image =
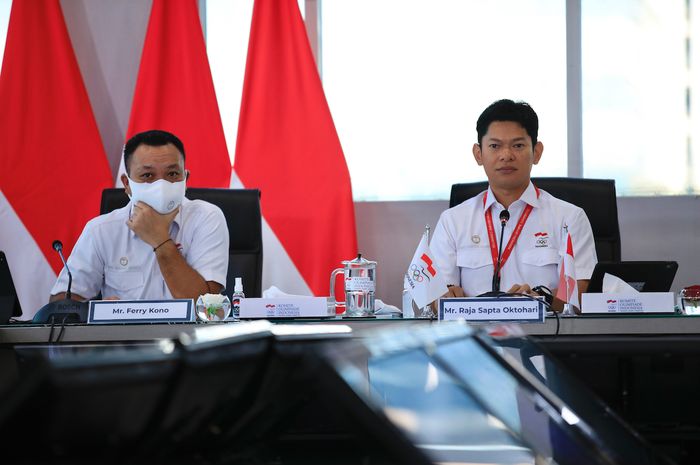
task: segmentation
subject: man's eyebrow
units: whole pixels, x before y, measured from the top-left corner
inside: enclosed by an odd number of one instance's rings
[[[508,142],[516,142],[525,141],[527,137],[521,136],[509,140]],[[504,141],[500,139],[495,137],[489,137],[487,140],[490,142],[498,142],[500,143]]]
[[[167,166],[167,169],[171,169],[175,168],[179,169],[181,168],[179,163],[174,163],[172,164]]]

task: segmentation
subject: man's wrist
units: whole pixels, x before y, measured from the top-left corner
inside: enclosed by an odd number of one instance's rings
[[[155,253],[163,246],[169,242],[173,241],[172,240],[171,238],[167,238],[169,239],[164,240],[154,247],[153,248],[153,252]]]

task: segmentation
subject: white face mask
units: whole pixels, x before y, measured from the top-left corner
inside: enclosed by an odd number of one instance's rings
[[[174,182],[170,182],[164,179],[160,179],[151,183],[138,183],[128,177],[131,194],[131,199],[134,204],[139,201],[146,203],[160,214],[166,214],[171,212],[180,206],[184,197],[186,188],[185,181]]]

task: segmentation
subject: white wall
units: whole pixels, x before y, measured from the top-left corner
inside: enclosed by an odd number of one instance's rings
[[[690,284],[700,283],[700,201],[700,197],[680,196],[676,197],[618,197],[618,216],[621,227],[622,260],[676,260],[679,264],[679,269],[672,288],[674,292]],[[359,249],[366,258],[378,261],[378,298],[400,306],[403,283],[403,273],[408,266],[426,224],[433,228],[441,212],[448,207],[448,200],[440,201],[393,202],[356,202],[356,209]],[[451,186],[446,186],[446,193]]]

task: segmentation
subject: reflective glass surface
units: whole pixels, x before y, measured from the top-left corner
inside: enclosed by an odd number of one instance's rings
[[[508,363],[522,368],[535,378],[535,383],[540,382],[570,411],[575,413],[589,433],[598,437],[610,456],[624,457],[625,463],[648,464],[660,464],[673,463],[647,444],[642,437],[627,425],[621,418],[559,364],[551,355],[530,339],[521,338],[494,339],[480,333],[479,338],[494,349],[494,353],[501,357]]]
[[[601,447],[597,438],[576,424],[576,414],[560,407],[542,384],[541,392],[495,355],[488,347],[473,337],[472,330],[463,325],[440,324],[425,328],[413,328],[403,331],[385,331],[366,340],[364,353],[344,353],[342,358],[355,363],[338,362],[340,374],[375,410],[381,411],[420,448],[433,460],[440,462],[477,463],[550,463],[573,464],[614,463]],[[363,372],[363,356],[366,364]]]
[[[383,405],[385,414],[398,426],[412,437],[413,441],[431,457],[439,460],[465,458],[476,461],[488,461],[497,458],[500,463],[532,463],[536,454],[519,440],[517,432],[512,431],[497,418],[489,414],[479,402],[466,392],[461,384],[438,365],[433,364],[426,353],[417,350],[369,362],[369,372],[373,401]]]

